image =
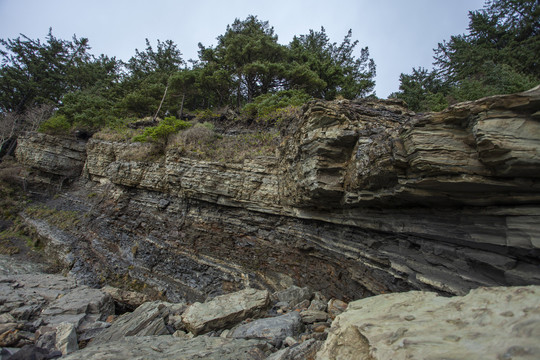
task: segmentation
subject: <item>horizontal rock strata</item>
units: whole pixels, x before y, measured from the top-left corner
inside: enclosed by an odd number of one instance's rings
[[[49,201],[50,207],[74,207],[81,216],[80,228],[68,229],[66,238],[72,239],[73,267],[90,272],[127,275],[164,291],[169,299],[199,299],[250,286],[282,289],[292,284],[311,287],[333,297],[354,299],[373,294],[417,289],[432,290],[449,294],[463,294],[479,286],[539,284],[540,208],[540,122],[537,115],[540,107],[540,88],[519,94],[498,96],[456,105],[440,113],[415,115],[396,101],[313,101],[304,106],[304,114],[290,127],[276,157],[261,157],[237,165],[184,158],[177,149],[169,149],[164,157],[155,161],[137,159],[134,154],[144,152],[144,144],[128,144],[89,139],[81,180],[91,180],[65,193],[65,197]],[[33,152],[52,154],[54,149],[78,147],[79,142],[69,145],[43,135],[27,134],[17,147],[18,160],[40,171],[65,176],[76,174],[82,163],[79,159],[72,172],[65,170],[64,160],[44,161]]]

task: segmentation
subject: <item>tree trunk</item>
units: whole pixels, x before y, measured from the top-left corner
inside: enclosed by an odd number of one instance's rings
[[[158,114],[161,108],[167,93],[168,88],[168,84],[165,89],[164,94],[161,101],[157,111],[154,117],[153,116],[153,121],[157,120]]]
[[[182,95],[181,110],[180,108],[179,118],[182,119],[183,117],[183,110],[185,97],[185,93],[183,93]]]

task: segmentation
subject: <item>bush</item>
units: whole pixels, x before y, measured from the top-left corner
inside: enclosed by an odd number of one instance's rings
[[[189,128],[191,125],[190,123],[176,118],[173,116],[164,118],[158,125],[153,127],[149,127],[145,129],[142,135],[135,136],[132,141],[141,142],[146,142],[148,141],[161,144],[166,145],[169,136],[176,133],[181,130]]]
[[[202,110],[196,110],[195,112],[195,116],[196,120],[202,121],[211,120],[216,120],[220,118],[221,116],[220,114],[210,109],[206,109]]]
[[[308,101],[311,97],[302,91],[298,90],[286,90],[271,94],[270,93],[258,96],[254,101],[244,106],[241,112],[241,117],[245,119],[254,119],[268,123],[279,122],[284,119],[283,115],[290,111],[290,108],[299,107]]]
[[[69,121],[65,115],[57,114],[45,121],[40,125],[39,130],[41,132],[57,135],[65,134],[69,133],[69,132],[72,127],[72,125]]]
[[[175,137],[174,141],[175,145],[188,146],[194,147],[195,146],[200,145],[204,146],[210,143],[216,139],[216,135],[213,129],[213,124],[209,123],[203,123],[205,124],[198,123],[192,127],[180,133]]]

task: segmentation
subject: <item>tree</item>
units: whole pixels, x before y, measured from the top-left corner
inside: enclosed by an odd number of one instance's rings
[[[277,43],[277,36],[267,22],[258,20],[256,16],[250,15],[243,21],[236,19],[233,24],[228,26],[225,34],[218,37],[218,43],[216,47],[205,48],[202,44],[199,44],[200,52],[200,59],[205,65],[221,71],[228,75],[236,93],[236,104],[239,109],[241,103],[251,101],[254,97],[279,88],[283,79],[286,48]]]
[[[148,39],[146,39],[146,49],[143,51],[135,50],[136,54],[125,64],[128,73],[121,86],[124,94],[123,98],[119,102],[118,109],[126,116],[135,116],[139,117],[152,116],[156,116],[160,113],[174,112],[176,107],[171,100],[171,98],[165,96],[170,77],[177,72],[181,70],[185,63],[181,56],[182,54],[173,41],[169,40],[162,42],[158,39],[156,49],[153,48]]]
[[[400,79],[400,92],[391,95],[390,97],[398,98],[403,100],[407,103],[409,108],[414,111],[428,111],[433,110],[437,111],[442,110],[448,105],[443,95],[443,91],[444,86],[442,82],[438,77],[436,71],[430,71],[421,67],[417,69],[413,68],[412,74],[401,74]]]
[[[170,76],[181,68],[185,63],[181,56],[183,55],[171,39],[163,42],[157,39],[157,48],[154,50],[148,39],[146,39],[146,49],[143,51],[135,50],[135,55],[129,59],[125,65],[132,79],[140,80],[143,79],[149,75],[157,73]]]
[[[92,61],[92,57],[86,52],[89,48],[88,39],[73,37],[72,41],[61,40],[53,36],[51,28],[44,43],[39,40],[33,40],[24,35],[14,39],[0,39],[0,43],[6,50],[0,50],[2,58],[2,66],[0,70],[0,102],[1,110],[6,112],[13,111],[20,113],[35,105],[44,104],[59,104],[62,97],[67,92],[85,85],[88,83],[80,84],[74,75],[79,67]]]
[[[540,50],[540,8],[538,0],[487,0],[483,10],[469,12],[469,33],[450,37],[449,41],[439,43],[434,55],[435,63],[434,77],[442,86],[428,92],[418,92],[417,89],[422,87],[424,79],[415,76],[414,72],[410,75],[402,74],[400,92],[396,96],[407,100],[414,111],[437,110],[442,102],[429,107],[429,97],[436,96],[450,104],[460,101],[472,100],[491,95],[523,91],[533,87],[540,82],[540,69],[538,57]]]
[[[198,73],[194,70],[185,69],[182,71],[178,72],[171,76],[169,80],[169,85],[175,92],[180,93],[182,97],[180,110],[179,114],[180,120],[183,115],[184,104],[186,95],[192,94],[197,92],[195,85],[197,78]]]
[[[289,73],[291,87],[303,89],[312,96],[329,99],[334,99],[338,94],[349,99],[366,96],[373,91],[375,84],[373,79],[376,73],[374,60],[369,58],[369,51],[367,47],[361,49],[360,57],[356,59],[353,53],[355,48],[358,44],[358,40],[352,42],[352,30],[348,32],[341,44],[331,43],[323,26],[320,32],[310,30],[309,34],[294,37],[289,45],[292,67]]]

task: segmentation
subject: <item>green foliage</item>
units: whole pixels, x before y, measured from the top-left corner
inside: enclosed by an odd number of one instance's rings
[[[0,39],[0,45],[6,49],[0,51],[2,58],[2,66],[0,70],[0,110],[5,111],[12,111],[20,113],[33,106],[41,104],[60,104],[62,98],[66,93],[87,88],[94,85],[98,82],[107,83],[114,80],[117,76],[118,64],[114,58],[110,59],[104,56],[97,59],[86,52],[89,48],[88,39],[73,37],[71,42],[54,37],[50,28],[45,42],[31,39],[23,35],[15,39]]]
[[[220,119],[221,115],[211,109],[205,109],[203,110],[197,110],[194,112],[195,116],[195,119],[199,121],[205,121],[205,123],[206,124],[212,124],[207,122],[206,121],[209,120],[215,120]]]
[[[277,121],[294,113],[296,107],[312,96],[331,99],[337,96],[353,98],[366,96],[373,90],[375,67],[367,48],[361,49],[359,59],[352,54],[359,41],[352,41],[352,32],[348,33],[341,44],[331,43],[324,30],[297,37],[287,46],[279,44],[277,35],[267,21],[261,21],[255,16],[249,16],[244,20],[236,19],[217,40],[217,46],[206,47],[200,44],[199,61],[191,61],[191,68],[187,67],[177,46],[170,40],[157,42],[157,47],[151,45],[147,38],[145,50],[135,50],[135,55],[125,63],[103,55],[96,57],[88,53],[88,39],[74,37],[71,42],[55,38],[50,30],[45,42],[26,38],[0,40],[2,60],[0,72],[0,112],[14,112],[21,114],[36,105],[47,104],[57,109],[56,115],[44,124],[40,130],[53,133],[65,133],[74,129],[82,129],[94,132],[114,126],[126,118],[165,117],[173,115],[182,119],[184,110],[209,109],[200,119],[213,121],[220,117],[214,110],[226,107],[237,110],[255,100],[254,104],[243,110],[246,118],[256,117],[268,121]],[[163,127],[139,136],[139,140],[158,141],[173,127]]]
[[[289,46],[292,65],[287,76],[292,88],[302,89],[314,97],[332,99],[339,95],[349,99],[367,96],[374,89],[375,83],[373,79],[376,73],[374,60],[369,58],[369,51],[367,47],[361,49],[360,58],[355,58],[353,52],[359,41],[352,41],[352,30],[348,32],[341,44],[331,43],[323,26],[319,32],[310,30],[309,34],[294,37]]]
[[[429,72],[424,68],[413,69],[412,74],[401,74],[400,79],[400,92],[394,95],[394,97],[404,100],[410,109],[416,111],[438,111],[442,110],[448,106],[446,99],[441,91],[444,86],[442,82],[437,76],[435,71]]]
[[[412,75],[402,74],[400,90],[395,96],[403,99],[409,103],[410,108],[416,111],[440,110],[444,103],[451,104],[460,101],[473,100],[490,95],[519,92],[532,88],[540,83],[540,67],[538,61],[540,50],[540,6],[538,1],[526,0],[487,0],[484,9],[469,13],[469,33],[462,35],[452,36],[449,41],[443,41],[435,51],[435,70],[429,74],[425,73],[419,74],[414,68]],[[435,88],[429,86],[436,82]]]
[[[170,75],[179,70],[181,66],[185,64],[181,56],[181,52],[177,48],[176,44],[171,40],[167,40],[163,42],[157,40],[157,48],[154,50],[148,39],[146,39],[146,49],[143,51],[135,50],[136,53],[125,65],[129,72],[133,80],[138,80],[146,78],[149,75],[156,73],[161,73]]]
[[[246,104],[242,109],[241,114],[244,119],[255,119],[270,122],[279,119],[281,111],[286,108],[292,106],[292,107],[301,106],[311,98],[311,96],[300,90],[287,90],[274,93],[261,95],[254,99],[253,102]]]
[[[59,109],[58,114],[65,116],[74,127],[79,129],[94,130],[104,127],[108,124],[113,123],[116,119],[114,111],[114,101],[110,98],[106,97],[106,94],[90,90],[84,91],[77,91],[66,94],[63,100],[64,106]]]
[[[190,123],[179,119],[173,116],[174,117],[167,117],[160,122],[159,125],[153,127],[149,127],[145,129],[143,134],[134,137],[132,141],[141,142],[146,142],[148,141],[162,144],[166,144],[169,136],[176,133],[181,130],[188,129],[191,125]]]
[[[236,19],[232,25],[227,26],[226,32],[218,37],[218,44],[215,48],[211,47],[207,48],[200,44],[200,59],[208,66],[216,70],[221,70],[220,76],[226,75],[229,80],[221,79],[219,86],[230,85],[229,91],[236,91],[234,95],[230,93],[230,97],[236,97],[237,108],[244,101],[250,102],[254,97],[268,92],[279,86],[284,70],[285,55],[286,51],[285,47],[277,43],[277,37],[267,21],[259,21],[256,16],[250,15],[243,21]]]
[[[39,128],[39,131],[44,133],[60,135],[69,133],[72,127],[72,123],[69,121],[65,115],[57,114],[43,122]]]

